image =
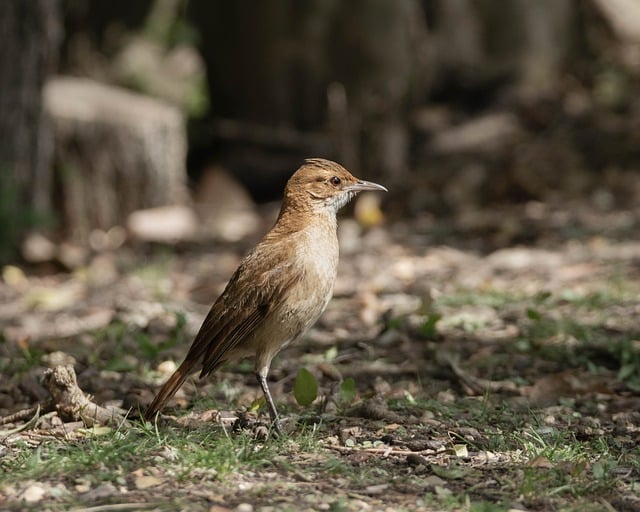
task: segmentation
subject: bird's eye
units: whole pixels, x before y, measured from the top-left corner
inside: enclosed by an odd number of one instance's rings
[[[330,179],[330,183],[335,186],[337,186],[341,183],[341,179],[339,177],[335,176],[334,176]]]

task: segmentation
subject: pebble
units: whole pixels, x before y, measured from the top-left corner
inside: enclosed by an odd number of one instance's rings
[[[22,498],[25,502],[30,503],[34,503],[38,502],[42,500],[46,492],[43,486],[37,484],[33,484],[26,488],[22,494]]]

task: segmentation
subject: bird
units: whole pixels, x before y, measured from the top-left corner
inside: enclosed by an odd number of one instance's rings
[[[281,208],[275,224],[259,243],[246,255],[207,314],[184,360],[159,390],[144,414],[145,420],[152,421],[182,385],[189,375],[199,369],[201,379],[209,375],[224,363],[251,356],[255,356],[255,376],[264,395],[273,430],[281,435],[283,431],[277,410],[269,389],[267,379],[272,360],[278,352],[302,337],[321,315],[331,299],[337,274],[339,251],[337,232],[337,212],[361,191],[388,191],[384,186],[356,178],[341,165],[333,161],[319,158],[305,160],[290,178],[285,186]]]

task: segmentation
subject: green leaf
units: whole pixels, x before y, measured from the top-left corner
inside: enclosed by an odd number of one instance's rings
[[[306,406],[310,405],[317,397],[318,391],[318,384],[316,378],[310,371],[305,368],[300,368],[297,374],[294,384],[294,395],[299,405]]]
[[[618,374],[618,378],[622,380],[625,380],[631,377],[636,371],[636,366],[633,364],[625,364],[620,367]]]
[[[265,395],[261,395],[253,401],[250,407],[250,411],[255,412],[256,412],[260,409],[266,407],[266,400],[264,396]]]
[[[442,315],[438,313],[430,313],[425,321],[420,328],[420,333],[426,338],[431,340],[436,339],[438,334],[436,324],[442,319]]]
[[[355,382],[353,378],[346,378],[342,383],[340,387],[340,401],[345,404],[349,404],[355,399],[356,393],[356,389]]]
[[[527,309],[526,313],[529,319],[536,321],[541,321],[542,317],[541,313],[537,310],[532,308],[527,308]]]
[[[604,479],[606,473],[604,464],[600,461],[597,461],[593,464],[592,469],[593,475],[596,479],[600,480]]]
[[[435,464],[431,464],[430,467],[433,473],[437,476],[444,479],[448,480],[463,479],[470,471],[460,466],[443,467]]]

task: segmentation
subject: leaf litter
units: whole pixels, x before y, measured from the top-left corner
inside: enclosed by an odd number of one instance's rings
[[[45,502],[53,507],[170,503],[195,510],[399,510],[427,510],[490,503],[530,510],[578,507],[592,502],[627,511],[639,506],[640,468],[640,315],[640,244],[629,238],[615,240],[596,234],[578,239],[562,239],[557,228],[540,229],[534,246],[502,247],[503,234],[492,248],[486,218],[481,230],[460,218],[451,220],[449,243],[435,242],[419,223],[363,230],[347,219],[340,236],[347,236],[333,302],[306,340],[277,357],[272,373],[273,391],[284,408],[289,441],[275,441],[256,432],[267,425],[264,413],[251,407],[258,395],[249,363],[224,368],[207,383],[191,381],[179,393],[156,430],[155,448],[135,464],[93,460],[106,480],[83,478],[79,468],[45,474],[25,470],[36,458],[87,445],[125,441],[130,429],[141,436],[135,415],[151,400],[154,390],[182,357],[203,316],[252,240],[213,247],[198,246],[142,257],[129,249],[100,253],[81,270],[41,274],[30,269],[5,268],[0,283],[0,369],[0,417],[5,418],[0,445],[1,465],[0,504],[7,509]],[[89,427],[85,418],[60,417],[41,379],[47,368],[71,363],[88,404],[127,411],[133,428],[120,423],[101,431]],[[213,465],[202,448],[220,449],[228,441],[236,458],[226,468]],[[178,448],[174,436],[192,436],[205,430],[201,441]],[[185,465],[188,453],[196,457]]]

